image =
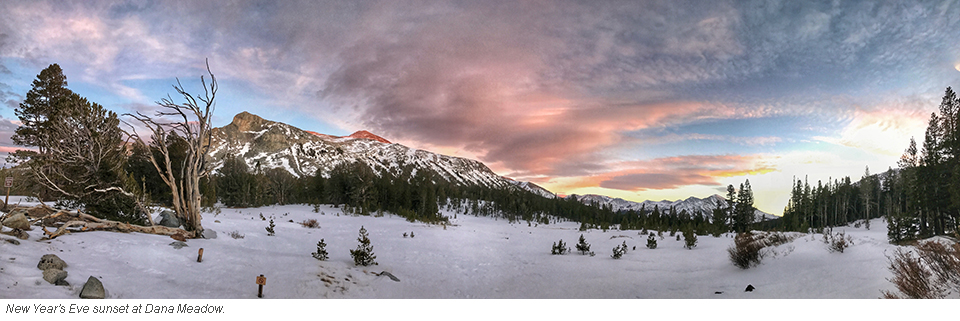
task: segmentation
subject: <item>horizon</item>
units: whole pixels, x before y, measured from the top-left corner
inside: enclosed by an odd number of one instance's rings
[[[499,175],[537,184],[557,194],[596,194],[638,202],[724,195],[726,186],[751,181],[758,210],[781,216],[794,180],[809,177],[809,184],[846,177],[858,181],[867,167],[872,175],[894,168],[912,136],[921,141],[931,112],[936,111],[945,89],[960,84],[960,3],[927,1],[914,3],[860,1],[836,3],[719,2],[704,6],[697,2],[501,3],[407,2],[240,2],[228,4],[200,2],[107,1],[71,3],[14,0],[0,3],[8,18],[0,22],[0,153],[17,149],[10,138],[18,123],[14,112],[40,71],[55,62],[63,68],[70,89],[116,113],[151,112],[179,77],[188,92],[197,92],[206,59],[221,85],[213,122],[216,128],[227,124],[242,110],[309,131],[342,137],[363,130],[409,147],[481,161]]]

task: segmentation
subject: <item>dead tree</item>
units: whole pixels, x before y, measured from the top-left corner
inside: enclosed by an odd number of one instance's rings
[[[152,145],[158,149],[162,159],[157,159],[153,153],[148,153],[151,162],[166,185],[171,188],[173,209],[185,228],[194,238],[202,236],[200,179],[206,177],[210,172],[205,158],[211,148],[212,126],[211,121],[214,108],[214,101],[218,86],[207,61],[206,65],[210,80],[209,85],[201,75],[201,82],[204,92],[202,96],[195,96],[185,91],[178,78],[173,88],[183,99],[184,103],[176,103],[169,95],[156,103],[161,107],[152,117],[143,114],[139,111],[135,114],[124,114],[135,119],[151,131]],[[168,140],[174,134],[185,140],[187,146],[185,158],[181,165],[179,178],[175,173],[168,148]],[[136,131],[131,125],[130,137],[138,144],[149,149],[149,145]],[[166,120],[170,116],[175,120]]]

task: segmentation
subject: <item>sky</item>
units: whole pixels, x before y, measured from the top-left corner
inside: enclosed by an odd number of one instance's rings
[[[635,201],[705,197],[750,180],[759,210],[781,215],[794,178],[807,178],[810,183],[879,172],[895,166],[911,137],[921,138],[947,87],[960,85],[960,4],[956,1],[246,1],[7,1],[0,4],[0,153],[18,149],[9,139],[19,122],[14,112],[39,72],[54,62],[63,68],[70,89],[118,114],[155,110],[155,102],[171,94],[178,77],[189,92],[199,92],[206,60],[220,83],[213,125],[226,126],[242,110],[319,133],[343,135],[364,129],[405,146],[480,160],[500,175],[538,184],[560,194],[601,194]]]

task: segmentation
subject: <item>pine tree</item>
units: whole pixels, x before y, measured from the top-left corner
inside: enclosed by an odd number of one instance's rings
[[[626,249],[625,245],[619,245],[613,248],[613,254],[610,256],[614,259],[620,259],[626,251]]]
[[[271,216],[271,218],[269,221],[269,226],[265,228],[268,233],[268,236],[274,236],[275,234],[274,228],[275,226],[273,218]]]
[[[693,249],[697,244],[697,238],[696,234],[693,230],[689,228],[684,230],[683,235],[685,243],[685,247],[688,249]]]
[[[57,105],[61,104],[63,100],[68,98],[72,93],[67,87],[66,77],[58,64],[51,64],[39,74],[32,84],[32,88],[27,93],[25,99],[15,111],[22,124],[16,129],[14,134],[11,138],[15,144],[22,146],[34,146],[38,147],[38,152],[26,151],[19,152],[20,154],[27,153],[36,153],[43,154],[47,152],[47,146],[44,142],[46,134],[52,125],[59,117]]]
[[[553,245],[551,252],[551,254],[556,255],[563,255],[567,251],[566,244],[561,240],[560,239],[558,243],[556,241]]]
[[[350,250],[351,255],[356,265],[364,266],[377,265],[375,261],[376,257],[373,252],[373,248],[370,240],[368,237],[367,230],[362,226],[359,232],[358,240],[359,244],[356,250]]]
[[[582,256],[590,252],[590,244],[586,243],[586,242],[584,237],[582,233],[576,246],[577,250],[581,252]]]
[[[734,230],[739,233],[745,232],[753,222],[755,209],[753,206],[754,200],[751,186],[748,179],[740,187],[740,191],[738,197],[734,219]]]
[[[646,247],[650,249],[656,249],[657,247],[657,242],[656,238],[652,232],[651,232],[647,240]]]
[[[313,253],[312,254],[313,257],[319,260],[324,261],[328,259],[328,254],[325,248],[326,245],[323,238],[318,242],[317,247],[317,252]]]

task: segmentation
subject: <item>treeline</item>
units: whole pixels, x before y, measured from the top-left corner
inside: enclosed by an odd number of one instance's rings
[[[782,220],[782,228],[792,230],[820,229],[885,216],[888,223],[888,238],[893,244],[940,235],[960,235],[960,131],[960,101],[952,89],[947,87],[938,112],[932,112],[922,145],[919,149],[913,137],[910,141],[896,168],[890,168],[884,173],[871,175],[868,167],[859,182],[853,183],[849,177],[824,183],[818,181],[814,188],[805,181],[795,181],[790,200]]]

